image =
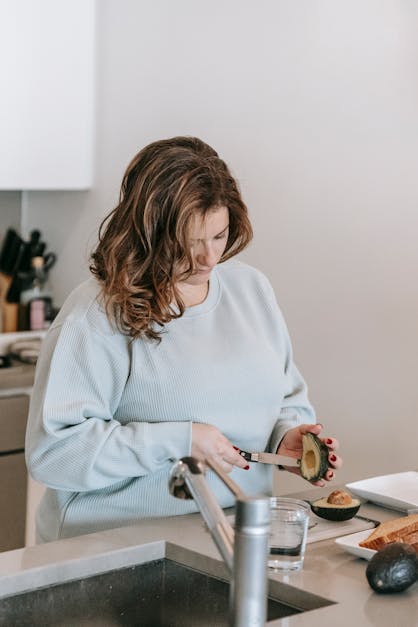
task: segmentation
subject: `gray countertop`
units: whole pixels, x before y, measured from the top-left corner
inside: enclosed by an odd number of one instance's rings
[[[10,393],[16,394],[20,390],[25,389],[29,389],[32,387],[34,379],[35,366],[30,364],[23,363],[17,360],[14,360],[11,367],[0,369],[0,395]]]
[[[6,368],[0,368],[0,396],[19,393],[22,390],[29,391],[33,384],[35,367],[32,363],[26,363],[14,358],[12,360],[12,367]],[[42,340],[46,333],[45,331],[24,331],[26,332],[6,333],[0,333],[0,355],[9,355],[13,344],[17,342],[29,342]]]
[[[204,525],[200,514],[153,520],[144,520],[133,526],[100,532],[0,554],[0,597],[98,573],[163,557],[186,556],[192,567],[194,558],[205,559],[212,575],[225,576],[226,571],[211,538]],[[269,576],[277,590],[282,590],[284,597],[295,598],[304,591],[331,600],[335,604],[268,623],[284,627],[312,627],[330,625],[345,627],[375,625],[381,627],[418,627],[418,582],[403,593],[392,595],[378,595],[371,590],[365,576],[367,562],[344,551],[332,539],[308,544],[306,551],[304,570],[284,576],[271,571]],[[365,502],[358,513],[381,521],[396,517],[401,514]],[[317,498],[324,490],[310,490],[296,494],[301,498]]]

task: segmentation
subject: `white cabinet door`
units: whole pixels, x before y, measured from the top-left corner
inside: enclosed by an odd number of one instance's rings
[[[94,52],[95,0],[0,0],[0,189],[32,189],[84,189],[91,186],[92,178],[94,83]]]

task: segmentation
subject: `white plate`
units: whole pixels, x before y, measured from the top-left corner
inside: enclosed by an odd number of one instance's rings
[[[335,541],[336,544],[349,553],[361,558],[368,560],[370,560],[376,551],[371,549],[365,548],[359,546],[359,542],[365,539],[371,534],[373,530],[368,530],[362,531],[352,534],[337,538]]]
[[[411,509],[418,508],[418,472],[412,471],[386,475],[346,484],[346,487],[355,494],[368,500],[395,510],[406,512]]]

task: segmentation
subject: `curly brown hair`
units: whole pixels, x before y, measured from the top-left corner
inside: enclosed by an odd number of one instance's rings
[[[171,320],[183,315],[185,308],[175,284],[191,275],[193,269],[188,235],[191,219],[197,214],[203,217],[209,212],[225,206],[229,211],[229,234],[227,244],[220,262],[227,260],[244,249],[252,239],[252,229],[248,216],[247,208],[242,199],[237,184],[224,161],[220,159],[215,150],[196,137],[175,137],[154,142],[145,147],[133,158],[124,175],[118,204],[99,226],[99,242],[91,257],[90,269],[100,282],[107,315],[116,322],[119,329],[133,338],[145,337],[159,341],[162,327]]]

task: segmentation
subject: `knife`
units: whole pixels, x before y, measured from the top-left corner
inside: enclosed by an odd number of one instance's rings
[[[255,462],[274,465],[281,467],[285,466],[289,466],[298,467],[300,464],[300,460],[282,455],[264,452],[248,452],[241,449],[236,450],[246,461]]]

